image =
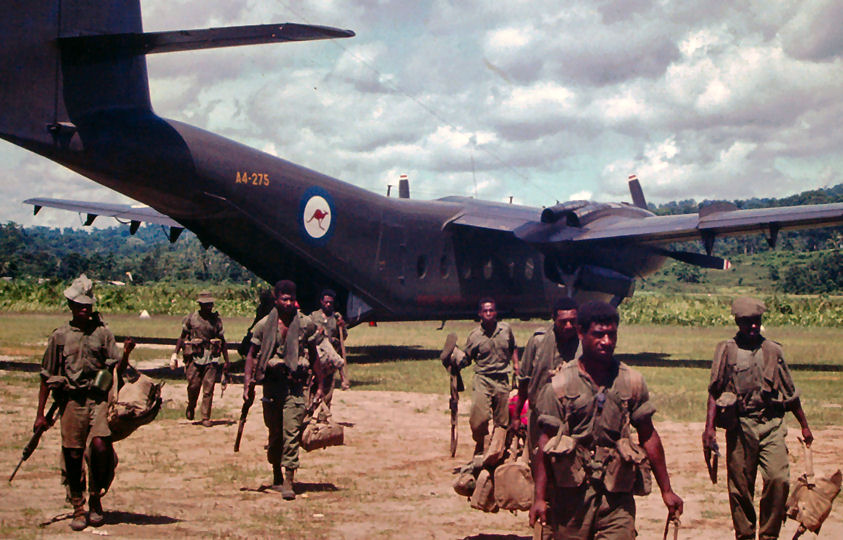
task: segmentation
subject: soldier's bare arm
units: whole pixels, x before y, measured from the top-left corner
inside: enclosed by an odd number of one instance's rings
[[[716,442],[715,418],[716,414],[716,403],[714,398],[710,393],[707,400],[706,417],[706,421],[704,431],[702,435],[702,443],[704,448],[711,448],[714,442]]]
[[[664,503],[673,517],[679,517],[683,510],[683,500],[673,492],[666,465],[663,445],[650,417],[640,420],[636,428],[638,432],[640,444],[647,454],[655,478],[659,486]]]
[[[546,499],[547,479],[547,472],[545,456],[543,449],[550,437],[543,428],[538,439],[538,446],[533,463],[534,495],[534,501],[529,513],[529,518],[530,526],[534,526],[537,521],[543,525],[547,523],[547,503]]]
[[[131,353],[135,347],[135,341],[130,337],[126,337],[124,341],[123,348],[123,353],[120,361],[117,368],[118,373],[122,373],[126,368],[128,364],[129,357]]]
[[[810,446],[813,440],[813,436],[799,398],[797,398],[789,405],[788,409],[793,413],[800,425],[802,434],[802,438],[807,446]]]
[[[49,394],[49,388],[42,376],[39,389],[36,417],[33,427],[33,432],[37,431],[41,428],[46,428],[48,423],[44,414],[45,407]]]
[[[257,345],[251,343],[245,359],[244,374],[244,385],[243,400],[250,403],[254,398],[254,387],[252,384],[256,362],[255,356],[257,355],[259,350]]]
[[[319,360],[318,352],[314,343],[308,341],[307,346],[309,357],[316,360],[311,364],[317,385],[317,390],[316,399],[320,400],[327,394],[328,390],[326,387],[327,381],[327,377],[325,373],[322,364]]]

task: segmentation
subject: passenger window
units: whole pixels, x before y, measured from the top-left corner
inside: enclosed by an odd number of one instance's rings
[[[427,257],[424,255],[420,255],[417,260],[417,275],[420,280],[426,277],[427,269]]]

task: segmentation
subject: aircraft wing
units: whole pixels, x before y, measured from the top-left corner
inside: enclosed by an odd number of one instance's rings
[[[168,216],[157,211],[146,205],[134,204],[123,204],[103,203],[45,198],[31,198],[24,201],[24,204],[33,204],[36,215],[43,206],[87,214],[86,225],[90,225],[97,216],[105,216],[130,221],[132,226],[135,231],[141,222],[158,224],[177,229],[183,229],[182,225]]]
[[[626,215],[610,212],[604,212],[591,221],[575,226],[562,220],[552,223],[526,223],[513,231],[516,236],[532,244],[551,244],[559,242],[586,242],[606,240],[628,240],[648,244],[660,244],[758,232],[766,233],[774,241],[778,231],[843,225],[843,203],[737,210],[731,205],[715,205],[710,209],[704,207],[698,214],[661,216],[649,215]]]

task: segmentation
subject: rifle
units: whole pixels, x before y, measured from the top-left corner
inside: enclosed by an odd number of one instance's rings
[[[450,453],[451,457],[455,456],[458,442],[457,421],[458,416],[459,392],[464,390],[464,386],[460,371],[454,363],[449,367],[450,379],[450,395],[449,404],[451,420]]]
[[[254,400],[253,393],[255,384],[253,379],[249,385],[249,395],[253,397],[248,400],[244,400],[241,411],[237,433],[234,445],[234,453],[239,452],[240,445],[249,410]]]
[[[715,439],[710,446],[704,445],[703,449],[704,453],[704,457],[709,475],[710,479],[713,484],[717,484],[718,460],[720,456],[719,447]]]
[[[340,353],[344,361],[343,365],[341,369],[341,378],[344,384],[348,385],[350,388],[350,380],[348,374],[348,363],[345,344],[343,334],[343,329],[341,326],[338,330],[340,346]],[[347,388],[343,388],[344,390]]]
[[[456,334],[452,333],[446,337],[445,345],[440,355],[440,360],[450,375],[450,392],[449,407],[451,415],[450,448],[450,454],[453,458],[456,452],[458,440],[457,424],[458,414],[459,392],[464,390],[464,386],[458,365],[460,364],[453,356],[457,338]]]
[[[54,400],[45,417],[46,421],[45,425],[41,426],[35,431],[23,450],[21,458],[8,480],[10,484],[24,461],[25,461],[33,454],[39,443],[41,436],[55,423],[54,415],[59,408],[59,404],[58,400]]]

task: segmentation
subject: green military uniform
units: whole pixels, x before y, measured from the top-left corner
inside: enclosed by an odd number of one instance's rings
[[[263,418],[269,432],[267,459],[273,465],[280,465],[289,470],[296,470],[299,466],[298,456],[305,410],[305,400],[304,393],[308,375],[307,344],[318,340],[317,329],[311,318],[299,312],[292,319],[285,339],[281,339],[278,312],[275,308],[255,325],[251,342],[260,348],[254,381],[263,384]]]
[[[635,536],[635,505],[632,492],[642,480],[638,479],[625,468],[629,462],[622,458],[621,449],[632,449],[640,455],[643,451],[629,441],[629,425],[636,426],[654,415],[655,409],[650,400],[642,375],[620,362],[608,388],[598,388],[587,375],[579,369],[579,360],[565,363],[549,384],[545,385],[537,398],[538,426],[546,432],[557,434],[544,449],[546,457],[552,455],[550,445],[564,436],[570,437],[569,460],[550,458],[547,494],[549,504],[547,518],[554,537],[577,540],[596,538],[632,540]]]
[[[488,431],[488,421],[493,418],[495,427],[507,428],[509,424],[508,402],[510,389],[510,378],[512,371],[510,360],[516,347],[515,339],[509,324],[504,322],[497,322],[492,333],[488,335],[481,324],[469,333],[464,350],[466,356],[460,368],[464,367],[473,360],[475,364],[474,387],[469,422],[475,441],[483,440]]]
[[[340,327],[338,324],[338,313],[334,312],[330,316],[324,313],[323,309],[318,309],[309,314],[317,329],[321,329],[323,334],[326,339],[325,342],[330,344],[335,353],[339,353],[342,349],[340,341]],[[319,359],[322,363],[324,376],[326,377],[324,402],[330,407],[334,388],[334,381],[336,372],[343,368],[345,360],[338,354],[331,354],[330,351],[320,346],[317,350],[319,354]],[[344,340],[348,333],[344,326],[342,329],[342,336]],[[314,380],[311,392],[315,392],[315,378]]]
[[[532,456],[538,436],[536,429],[536,423],[538,416],[536,409],[536,401],[541,391],[561,365],[574,359],[578,350],[579,340],[574,338],[566,343],[561,353],[555,339],[554,324],[536,331],[529,339],[525,347],[524,352],[519,364],[519,372],[518,376],[519,384],[527,383],[527,396],[530,412],[528,431],[529,448]]]
[[[105,369],[112,371],[122,354],[112,333],[100,320],[98,314],[94,313],[91,322],[82,328],[69,323],[53,331],[49,339],[42,361],[41,376],[50,386],[59,385],[64,391],[67,401],[62,410],[60,420],[63,448],[86,450],[94,437],[106,438],[112,435],[107,421],[108,404],[107,390],[92,387],[98,371]],[[110,485],[96,486],[91,474],[90,492],[103,495]],[[68,492],[70,499],[84,498],[84,494]],[[80,481],[84,487],[84,476]],[[63,467],[63,476],[66,472]]]
[[[211,344],[212,339],[224,340],[224,333],[223,324],[218,312],[212,312],[208,318],[203,317],[199,312],[193,312],[184,318],[182,322],[182,336],[185,340],[184,353],[185,372],[187,381],[188,406],[187,404],[188,417],[192,418],[195,407],[197,403],[200,389],[202,390],[202,402],[201,407],[202,419],[206,421],[210,419],[215,384],[219,369],[219,350],[213,350]]]
[[[777,539],[785,516],[785,506],[789,489],[789,466],[785,442],[786,428],[783,417],[786,409],[799,398],[780,345],[770,340],[763,339],[758,348],[751,350],[739,347],[735,338],[718,343],[712,365],[709,393],[716,400],[726,391],[737,396],[736,408],[737,422],[726,430],[728,485],[731,513],[737,539],[755,539],[756,517],[753,501],[757,468],[761,467],[763,481],[758,528],[758,539]]]

